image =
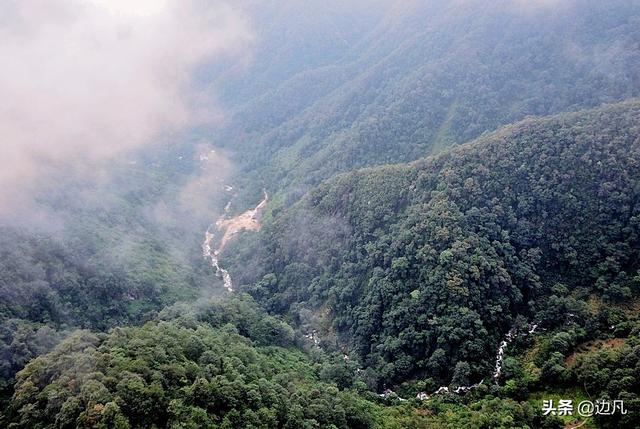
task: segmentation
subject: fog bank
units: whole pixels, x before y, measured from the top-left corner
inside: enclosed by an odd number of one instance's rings
[[[224,114],[216,107],[213,93],[200,94],[194,76],[199,69],[223,57],[244,61],[248,56],[252,38],[247,18],[230,3],[219,1],[207,2],[195,0],[0,0],[0,57],[4,59],[0,72],[0,169],[0,217],[28,205],[35,191],[60,171],[84,169],[84,173],[91,173],[95,166],[127,151],[137,149],[161,137],[220,119]]]

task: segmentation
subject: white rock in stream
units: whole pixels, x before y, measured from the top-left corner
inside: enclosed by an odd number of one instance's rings
[[[391,398],[395,398],[401,402],[406,401],[406,399],[399,396],[393,391],[390,389],[385,389],[383,393],[379,394],[378,396],[386,400],[390,399]]]
[[[310,333],[304,335],[304,337],[313,341],[315,347],[320,348],[320,342],[317,334],[317,330],[313,329]]]

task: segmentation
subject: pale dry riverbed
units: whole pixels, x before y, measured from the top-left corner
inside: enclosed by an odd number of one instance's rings
[[[233,292],[233,281],[228,271],[220,266],[219,260],[219,256],[226,245],[232,237],[243,230],[252,231],[258,231],[261,225],[260,220],[264,210],[268,201],[268,193],[263,189],[263,198],[257,206],[237,216],[230,218],[226,216],[229,206],[225,207],[225,214],[209,227],[205,233],[205,239],[202,246],[204,258],[209,261],[215,270],[217,275],[222,278],[224,286],[229,292]],[[216,236],[222,236],[216,248],[214,248]]]

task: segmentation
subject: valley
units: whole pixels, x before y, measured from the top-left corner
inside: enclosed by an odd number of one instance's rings
[[[13,59],[0,72],[0,90],[8,106],[0,114],[0,428],[201,429],[640,429],[640,2],[625,0],[459,0],[164,1],[160,2],[55,0],[0,3],[0,52]]]
[[[256,207],[250,209],[239,215],[232,218],[227,218],[226,215],[229,205],[225,208],[225,215],[216,221],[205,233],[205,238],[202,245],[203,253],[203,257],[210,262],[217,275],[222,278],[224,287],[230,292],[233,292],[233,282],[228,271],[220,267],[219,262],[219,256],[227,243],[233,236],[242,231],[259,231],[260,227],[260,219],[268,201],[268,195],[265,189],[263,192],[264,197]],[[216,234],[222,238],[216,240]],[[211,231],[215,224],[215,231]],[[219,244],[214,248],[216,242]]]

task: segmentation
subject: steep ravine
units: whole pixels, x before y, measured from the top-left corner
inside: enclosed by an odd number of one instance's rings
[[[225,208],[225,214],[207,229],[202,247],[203,251],[203,257],[210,262],[215,271],[217,276],[221,277],[225,288],[230,292],[234,291],[233,282],[229,272],[220,266],[219,255],[231,238],[241,231],[245,230],[252,231],[258,231],[261,226],[260,219],[268,201],[268,193],[263,189],[263,198],[256,207],[248,210],[237,216],[230,218],[226,216],[230,207],[229,203]],[[504,354],[507,347],[519,334],[515,328],[507,333],[498,348],[495,359],[495,369],[492,375],[493,382],[497,384],[501,375],[504,359]],[[476,388],[484,383],[484,379],[471,386],[459,386],[453,390],[446,386],[441,387],[431,394],[422,391],[417,394],[418,399],[425,400],[433,395],[447,393],[465,393]],[[305,336],[313,341],[316,347],[321,348],[316,330]],[[397,395],[391,390],[387,389],[380,396],[386,398]],[[525,335],[534,333],[537,327],[535,323],[530,325]],[[218,245],[214,250],[214,240],[217,234],[222,236]],[[349,359],[347,354],[344,359]],[[401,400],[405,399],[397,397]]]
[[[504,356],[507,346],[520,335],[530,335],[534,334],[538,326],[536,323],[531,323],[526,332],[520,333],[514,328],[510,330],[500,344],[496,353],[495,362],[495,369],[492,375],[492,379],[497,386],[501,375],[504,362]],[[454,389],[451,389],[447,386],[443,386],[439,388],[431,394],[424,392],[419,392],[416,396],[417,399],[422,400],[427,400],[433,395],[445,394],[450,393],[460,394],[468,392],[480,386],[484,383],[484,379],[477,383],[469,386],[459,386]],[[399,397],[392,390],[388,389],[378,396],[385,398],[396,397],[401,401],[405,399]]]
[[[230,239],[239,232],[245,230],[252,231],[256,231],[260,229],[260,219],[268,201],[268,193],[263,189],[263,198],[257,206],[248,210],[241,214],[232,218],[227,218],[226,214],[229,208],[229,204],[225,208],[225,214],[207,229],[202,247],[204,258],[209,261],[216,272],[216,275],[222,278],[224,286],[229,292],[233,292],[233,282],[229,272],[220,266],[219,259],[220,254]],[[221,235],[220,242],[214,250],[214,245],[216,234]]]

